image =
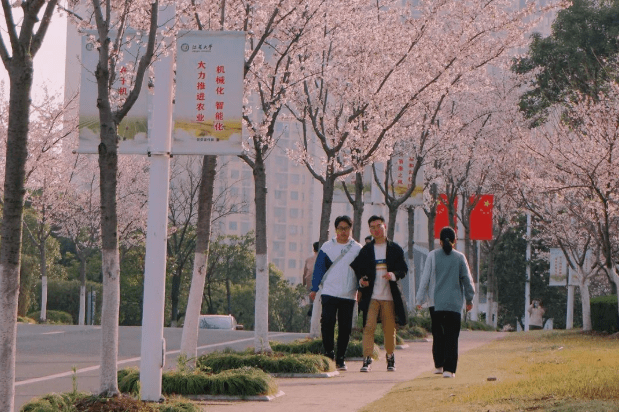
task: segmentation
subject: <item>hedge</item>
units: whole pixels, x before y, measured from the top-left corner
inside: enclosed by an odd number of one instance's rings
[[[618,301],[616,295],[609,295],[598,297],[591,299],[591,307],[592,329],[596,331],[612,333],[619,331]]]

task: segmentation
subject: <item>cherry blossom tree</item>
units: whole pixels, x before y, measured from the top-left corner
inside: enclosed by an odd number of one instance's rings
[[[595,242],[594,252],[599,247],[601,258],[601,265],[608,277],[615,285],[619,285],[619,277],[616,265],[616,246],[619,221],[616,217],[619,188],[619,181],[616,175],[619,128],[616,120],[619,116],[619,84],[611,82],[606,93],[601,93],[595,98],[581,96],[574,104],[567,103],[550,111],[549,122],[533,131],[528,138],[522,141],[523,149],[535,163],[530,171],[522,171],[528,182],[527,187],[537,188],[537,193],[543,192],[554,195],[553,200],[560,200],[551,211],[543,215],[554,224],[549,229],[557,232],[557,240],[564,250],[571,264],[577,271],[584,305],[588,303],[588,285],[592,273],[579,267],[588,248],[589,240]],[[542,198],[532,209],[545,211],[547,207],[539,207],[542,203],[547,204],[547,199]],[[583,307],[583,314],[587,314],[588,308]]]
[[[57,0],[27,0],[13,4],[7,0],[1,1],[6,26],[0,37],[0,56],[9,76],[9,100],[3,196],[3,214],[0,238],[0,368],[3,372],[0,377],[0,410],[12,411],[14,407],[15,356],[17,313],[19,286],[19,275],[25,190],[25,170],[27,161],[31,96],[33,81],[33,60],[41,46],[57,5]],[[11,9],[15,6],[21,6],[22,18]]]
[[[375,161],[386,161],[393,150],[394,142],[407,139],[409,132],[408,127],[400,127],[403,120],[419,118],[421,102],[438,102],[446,91],[462,82],[467,73],[478,71],[503,54],[509,48],[521,43],[528,24],[523,20],[534,11],[533,3],[521,10],[514,10],[509,2],[419,2],[411,9],[401,8],[398,2],[383,1],[370,5],[354,5],[334,3],[326,14],[324,26],[317,33],[311,48],[300,58],[307,78],[298,88],[294,99],[289,105],[295,117],[302,125],[304,133],[296,151],[289,153],[294,159],[305,164],[312,175],[323,184],[323,204],[320,241],[327,239],[334,182],[349,173]],[[318,142],[318,154],[313,154],[312,139]],[[345,20],[340,16],[356,16],[351,21]],[[367,23],[356,25],[359,19]]]

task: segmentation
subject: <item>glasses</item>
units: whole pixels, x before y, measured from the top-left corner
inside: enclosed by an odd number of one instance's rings
[[[351,229],[351,227],[349,226],[342,227],[338,226],[336,229],[336,231],[341,232],[345,232]]]

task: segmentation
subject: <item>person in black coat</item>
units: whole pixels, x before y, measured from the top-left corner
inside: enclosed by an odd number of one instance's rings
[[[374,332],[380,315],[385,339],[385,346],[388,371],[395,371],[395,362],[394,358],[396,323],[403,326],[407,323],[407,313],[399,286],[398,281],[406,276],[408,269],[402,248],[397,244],[387,239],[386,234],[385,221],[383,217],[374,215],[368,221],[373,240],[363,247],[351,265],[359,282],[361,297],[359,304],[359,310],[363,312],[363,354],[364,360],[361,372],[369,372],[374,342]]]

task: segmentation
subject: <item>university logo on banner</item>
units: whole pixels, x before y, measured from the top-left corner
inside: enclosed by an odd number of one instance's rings
[[[492,240],[493,236],[492,229],[493,207],[494,195],[476,195],[469,198],[469,204],[471,205],[475,204],[475,207],[471,211],[469,216],[470,230],[470,240]]]
[[[177,43],[177,68],[172,150],[172,154],[226,155],[236,155],[242,152],[242,134],[243,82],[245,40],[245,32],[207,31],[179,32]]]
[[[89,31],[82,38],[81,60],[82,68],[81,72],[79,105],[79,153],[98,153],[98,146],[100,142],[100,132],[99,111],[97,107],[98,89],[95,73],[99,58],[99,53],[94,39],[98,34],[94,31]],[[122,154],[148,154],[148,76],[145,76],[139,96],[129,112],[118,126],[118,135],[119,139],[118,152]],[[114,81],[110,93],[114,110],[123,104],[134,86],[136,61],[136,56],[144,55],[147,37],[142,36],[131,30],[126,30],[123,44],[130,45],[123,49],[123,58],[118,62],[114,76]],[[110,36],[115,37],[115,33]]]
[[[447,205],[448,200],[446,194],[440,194],[438,204],[436,210],[436,214],[434,224],[434,235],[435,239],[439,239],[441,229],[446,226],[451,226],[449,220],[449,213]],[[458,199],[455,197],[453,206],[454,210],[457,210]],[[457,227],[454,227],[454,229],[457,233]],[[455,215],[456,222],[457,224],[457,218]]]

